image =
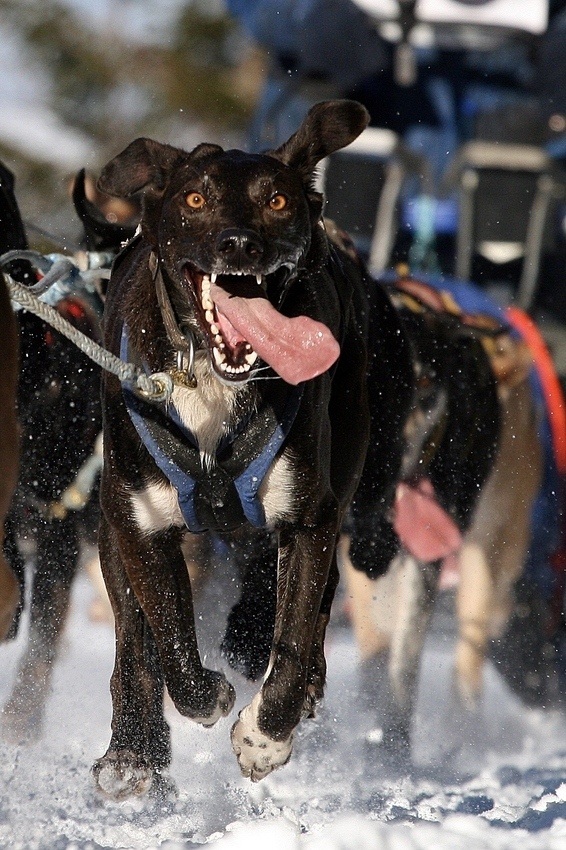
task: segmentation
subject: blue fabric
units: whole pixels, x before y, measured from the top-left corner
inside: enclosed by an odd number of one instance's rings
[[[258,491],[263,480],[285,440],[295,419],[302,397],[302,385],[298,391],[292,394],[291,403],[287,408],[280,422],[270,437],[262,452],[234,482],[246,517],[251,524],[257,527],[263,527],[265,523],[265,516],[263,507],[258,497]]]
[[[199,523],[194,506],[194,501],[197,482],[173,462],[162,450],[157,441],[153,439],[144,419],[137,408],[137,400],[130,390],[123,388],[124,398],[128,412],[134,426],[146,448],[160,469],[177,491],[179,504],[187,528],[195,534],[207,530]]]
[[[268,72],[249,132],[249,147],[253,152],[277,147],[295,132],[309,109],[318,101],[343,96],[366,76],[380,71],[388,61],[383,41],[366,13],[352,0],[227,0],[228,11],[238,20],[246,33],[268,54],[270,61]]]
[[[235,487],[246,519],[255,527],[264,527],[266,523],[265,513],[258,495],[259,489],[277,454],[283,445],[296,417],[302,398],[304,386],[300,385],[290,390],[288,402],[279,422],[268,438],[261,452],[233,482]],[[195,508],[195,498],[199,482],[181,468],[166,454],[161,446],[151,433],[144,418],[142,404],[128,388],[123,387],[123,394],[128,413],[134,426],[146,448],[160,469],[177,491],[181,511],[188,529],[194,533],[206,531],[199,520]],[[167,414],[172,419],[186,441],[198,452],[198,445],[194,436],[183,424],[173,404],[169,404]],[[127,330],[123,327],[121,345],[121,357],[124,361],[129,359]],[[217,450],[221,452],[239,434],[235,433],[226,437]]]

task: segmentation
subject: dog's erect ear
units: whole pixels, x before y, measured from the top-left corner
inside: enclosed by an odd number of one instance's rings
[[[365,107],[356,101],[350,100],[332,100],[318,103],[311,108],[298,130],[282,145],[276,150],[269,152],[270,155],[299,170],[305,179],[309,178],[317,164],[325,157],[351,143],[367,126],[370,116]]]
[[[164,189],[171,173],[177,161],[186,154],[179,149],[147,138],[137,138],[127,148],[111,160],[103,169],[97,183],[98,188],[103,192],[113,196],[127,198],[139,192],[145,188],[150,188],[158,192]]]

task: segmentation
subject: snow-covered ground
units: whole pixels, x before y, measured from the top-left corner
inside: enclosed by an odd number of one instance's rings
[[[172,775],[178,785],[178,797],[165,802],[139,801],[116,804],[96,797],[89,773],[93,760],[104,752],[109,739],[111,712],[108,684],[113,662],[113,634],[109,625],[91,623],[87,612],[94,591],[82,573],[75,584],[72,610],[54,680],[42,740],[23,749],[0,743],[0,847],[12,850],[96,850],[107,848],[180,850],[205,843],[219,850],[366,850],[521,848],[525,850],[564,850],[566,846],[566,718],[556,713],[525,710],[513,697],[493,668],[488,669],[485,703],[478,717],[463,729],[450,713],[450,630],[445,628],[446,616],[438,616],[426,647],[414,734],[415,768],[411,776],[383,772],[368,753],[363,738],[373,723],[357,700],[356,653],[348,627],[338,621],[328,632],[328,694],[316,721],[306,722],[297,737],[293,757],[288,765],[256,786],[241,777],[229,743],[229,730],[236,712],[209,731],[193,724],[166,707],[173,734]],[[0,701],[6,700],[24,636],[0,648]],[[237,710],[245,704],[255,688],[230,673],[238,692]],[[222,606],[222,587],[212,584],[202,610],[212,602],[216,617]],[[202,618],[201,649],[209,655],[209,662],[220,664]]]

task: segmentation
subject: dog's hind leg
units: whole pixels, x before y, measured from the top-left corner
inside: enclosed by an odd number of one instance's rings
[[[395,600],[395,615],[386,670],[379,693],[379,706],[381,737],[379,742],[384,753],[388,753],[397,760],[408,760],[410,753],[410,729],[417,689],[420,659],[437,592],[440,562],[424,563],[403,552],[392,562],[391,569]]]
[[[78,563],[79,551],[76,517],[72,514],[63,519],[50,521],[37,518],[37,554],[31,594],[29,635],[27,647],[21,659],[12,693],[2,712],[2,734],[14,741],[35,740],[41,732],[46,700],[48,696],[54,664],[69,604],[71,587]]]
[[[457,610],[459,634],[456,649],[456,689],[461,702],[470,709],[476,705],[481,694],[484,662],[490,638],[502,632],[513,608],[513,585],[523,570],[530,538],[532,506],[540,485],[542,470],[541,450],[537,434],[537,424],[528,381],[523,381],[508,392],[501,402],[501,432],[498,453],[493,467],[483,488],[460,554],[460,579],[457,592]]]
[[[277,549],[273,534],[266,532],[258,532],[245,544],[235,546],[234,553],[242,582],[240,598],[230,612],[224,637],[221,646],[222,652],[232,668],[253,681],[257,680],[266,670],[272,646],[276,606],[277,584]]]
[[[455,682],[456,692],[462,706],[471,710],[476,707],[482,690],[484,664],[489,636],[490,608],[494,591],[494,580],[485,546],[468,539],[462,546],[459,558],[459,579],[456,597],[458,632],[455,654]]]
[[[392,576],[389,571],[377,579],[368,577],[364,572],[355,568],[349,556],[349,537],[343,535],[338,547],[340,562],[340,572],[344,577],[346,585],[346,609],[354,633],[355,641],[362,666],[367,662],[369,668],[373,659],[389,649],[392,620],[394,613],[394,597],[392,591]]]

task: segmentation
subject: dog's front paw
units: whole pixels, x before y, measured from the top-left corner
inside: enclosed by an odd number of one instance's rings
[[[293,743],[293,735],[281,742],[275,741],[266,735],[258,728],[257,715],[258,696],[249,705],[240,712],[238,721],[234,725],[231,732],[231,739],[232,747],[237,757],[239,766],[243,775],[256,782],[264,778],[274,770],[286,764],[291,756]]]
[[[97,789],[101,794],[115,801],[120,801],[136,796],[144,796],[150,789],[154,780],[155,772],[143,758],[131,751],[109,751],[93,765],[92,771]]]

